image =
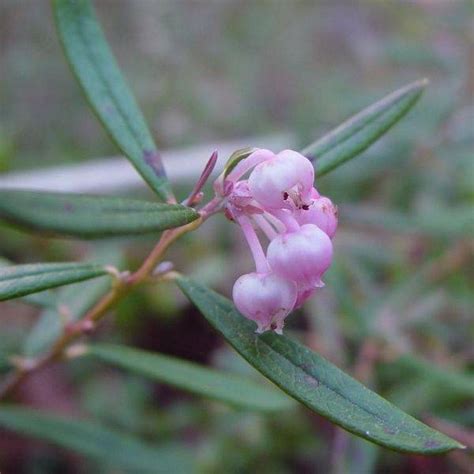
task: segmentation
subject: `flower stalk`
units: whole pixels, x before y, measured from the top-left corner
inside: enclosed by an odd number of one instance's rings
[[[304,156],[292,150],[285,150],[277,154],[265,149],[257,149],[240,160],[230,172],[219,177],[214,186],[216,197],[222,196],[225,209],[225,215],[241,227],[255,262],[256,272],[243,275],[235,282],[233,292],[234,303],[242,314],[257,324],[257,332],[272,330],[281,335],[285,319],[293,309],[298,308],[320,288],[324,286],[322,276],[331,264],[333,251],[332,241],[337,225],[337,209],[328,198],[321,196],[314,186],[314,169],[312,163]],[[265,234],[269,241],[268,247],[265,253],[254,228],[252,222]]]

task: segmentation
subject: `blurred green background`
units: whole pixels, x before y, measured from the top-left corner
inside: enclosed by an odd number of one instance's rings
[[[110,43],[162,149],[285,131],[295,132],[302,147],[395,88],[422,77],[430,78],[430,86],[415,109],[370,150],[317,183],[318,188],[340,206],[340,229],[335,240],[336,260],[326,279],[326,288],[287,322],[289,333],[412,414],[471,447],[474,440],[474,409],[472,402],[473,335],[472,257],[474,177],[474,3],[460,0],[377,1],[125,0],[94,1]],[[175,441],[190,448],[202,473],[468,473],[473,469],[469,451],[428,458],[391,453],[355,438],[303,408],[272,416],[235,410],[83,360],[50,367],[26,381],[11,399],[37,408],[92,419],[152,442]],[[0,6],[0,172],[39,168],[118,153],[86,104],[66,64],[54,30],[48,2],[6,0]],[[249,374],[255,373],[217,335],[173,287],[147,287],[125,300],[92,338],[119,342]],[[183,239],[169,254],[180,270],[187,271],[229,296],[234,278],[251,268],[250,256],[233,224],[218,216],[196,233]],[[135,268],[153,243],[151,237],[86,243],[40,238],[0,225],[0,254],[16,262],[69,259],[118,250],[124,268]],[[0,430],[0,473],[52,473],[121,472],[50,446]],[[0,304],[0,370],[7,371],[9,355],[37,351],[25,342],[39,317],[38,310],[20,303]],[[77,299],[87,301],[85,285],[72,289]],[[183,193],[192,183],[180,183]]]

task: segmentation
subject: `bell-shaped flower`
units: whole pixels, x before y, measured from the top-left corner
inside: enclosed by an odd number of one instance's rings
[[[233,300],[238,310],[247,318],[257,323],[257,333],[261,333],[268,330],[272,330],[281,335],[284,325],[284,320],[293,308],[297,297],[297,290],[294,282],[281,277],[271,272],[265,273],[258,273],[254,272],[241,276],[235,283],[233,289]]]
[[[313,187],[314,175],[314,170],[313,166],[309,160],[301,154],[291,150],[284,150],[273,157],[264,161],[256,166],[251,173],[248,180],[250,190],[254,199],[260,203],[265,209],[297,209],[307,207],[311,202],[311,192]]]
[[[297,309],[301,307],[308,299],[312,297],[316,290],[321,286],[319,281],[317,286],[313,285],[309,286],[303,286],[297,287],[297,298],[295,304],[294,309]]]
[[[284,233],[279,235],[269,243],[267,254],[267,260],[272,270],[281,277],[295,281],[299,288],[306,288],[323,286],[321,279],[323,274],[331,264],[333,249],[332,243],[328,235],[315,225],[311,224],[305,224],[298,230]]]
[[[295,211],[293,215],[294,217],[300,225],[309,224],[313,224],[317,226],[328,235],[331,239],[334,237],[338,223],[338,213],[337,206],[335,206],[329,198],[322,196],[318,197],[314,197],[312,202],[307,209],[299,209]]]

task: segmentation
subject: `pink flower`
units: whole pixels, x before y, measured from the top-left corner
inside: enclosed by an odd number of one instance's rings
[[[238,278],[233,287],[233,300],[238,310],[247,318],[257,323],[257,333],[261,333],[268,330],[272,330],[281,335],[284,325],[284,320],[293,308],[295,304],[297,296],[296,284],[292,281],[285,279],[270,272],[271,273],[249,273]]]
[[[292,310],[301,306],[320,287],[325,286],[321,279],[332,260],[332,238],[337,228],[337,209],[328,198],[321,196],[313,186],[314,170],[310,161],[299,153],[289,150],[284,150],[276,155],[269,150],[257,149],[239,161],[227,175],[223,173],[215,183],[216,194],[224,199],[225,215],[240,226],[254,259],[256,271],[242,276],[234,283],[233,298],[237,309],[247,318],[257,323],[257,333],[272,330],[281,335],[285,319]],[[270,242],[266,253],[259,239],[258,228]],[[244,177],[249,173],[248,180]]]
[[[288,150],[284,150],[277,155],[257,165],[251,173],[249,177],[249,188],[255,200],[259,202],[265,209],[281,209],[285,208],[290,209],[307,207],[311,202],[311,191],[313,187],[314,177],[314,168],[310,161],[302,155],[294,151]]]
[[[332,239],[334,237],[338,223],[338,215],[337,206],[335,206],[329,198],[322,196],[318,197],[315,197],[308,209],[299,209],[294,212],[294,217],[300,225],[308,224],[312,224],[316,225]]]
[[[253,198],[250,192],[247,179],[235,183],[231,192],[228,197],[228,203],[226,208],[227,214],[232,220],[236,220],[239,216],[243,215],[262,214],[264,211]]]
[[[301,307],[308,299],[312,297],[315,292],[315,291],[319,288],[315,286],[312,286],[308,287],[298,287],[297,299],[296,300],[295,304],[294,309],[297,309]]]
[[[271,241],[268,247],[267,254],[267,260],[272,270],[277,274],[285,278],[295,281],[299,287],[305,288],[322,286],[321,277],[331,264],[332,256],[332,243],[328,236],[320,229],[316,225],[310,224],[305,224],[298,230],[281,234]]]

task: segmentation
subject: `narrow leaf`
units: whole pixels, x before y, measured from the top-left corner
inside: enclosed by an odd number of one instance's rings
[[[90,281],[86,281],[66,286],[60,289],[57,293],[56,305],[41,312],[35,323],[26,336],[23,346],[22,354],[27,357],[36,357],[48,351],[63,332],[65,324],[77,321],[106,293],[110,286],[110,278],[103,276]],[[114,266],[120,268],[123,263],[123,256],[118,244],[107,243],[98,245],[89,256],[90,260],[100,263]]]
[[[53,307],[44,309],[36,320],[30,331],[27,335],[23,344],[23,355],[27,357],[35,357],[45,353],[51,348],[58,338],[62,335],[66,325],[76,321],[110,288],[110,278],[103,276],[93,280],[77,283],[63,287],[58,293],[57,304]]]
[[[125,468],[154,473],[187,472],[195,472],[191,455],[189,449],[173,444],[153,446],[143,443],[128,435],[107,428],[97,423],[67,418],[38,412],[39,411],[3,404],[0,408],[0,425],[6,429],[22,434],[47,441],[114,466],[120,466]]]
[[[382,136],[410,110],[418,100],[428,83],[426,78],[407,85],[393,92],[377,102],[358,113],[324,136],[304,149],[301,153],[314,161],[317,177],[322,176],[349,160],[355,157],[364,151]]]
[[[22,301],[28,304],[44,308],[48,308],[54,306],[56,299],[54,293],[48,290],[44,290],[44,291],[33,294],[27,295],[22,298]],[[0,257],[0,268],[14,265],[13,263],[4,258]]]
[[[236,167],[238,163],[246,158],[255,151],[258,149],[251,147],[246,147],[248,148],[239,149],[233,152],[227,161],[224,167],[224,171],[223,172],[224,178]]]
[[[414,376],[420,379],[425,379],[442,388],[444,394],[444,388],[448,386],[450,392],[455,392],[461,395],[472,398],[474,397],[474,374],[470,374],[446,367],[441,367],[430,362],[409,354],[404,354],[387,365],[391,368],[397,368],[406,376]]]
[[[398,451],[429,454],[443,452],[462,446],[457,442],[421,423],[371,391],[320,356],[292,339],[272,333],[256,334],[254,324],[240,315],[231,302],[224,297],[188,278],[181,277],[176,281],[185,294],[200,310],[207,319],[247,361],[286,392],[309,408],[351,432],[378,444]]]
[[[293,405],[291,400],[277,389],[260,384],[250,378],[203,367],[197,364],[172,357],[129,348],[123,346],[102,344],[89,346],[87,352],[97,358],[127,370],[136,372],[159,382],[165,383],[202,396],[243,408],[266,411],[285,409]]]
[[[148,232],[156,232],[186,224],[198,218],[198,213],[191,208],[175,204],[168,204],[106,196],[99,196],[19,190],[0,190],[0,217],[29,229],[56,234],[88,238],[140,234]]]
[[[29,294],[23,297],[22,300],[29,305],[36,306],[40,308],[49,308],[55,305],[55,298],[54,293],[48,290],[45,290],[40,292],[32,294]]]
[[[89,0],[53,0],[53,6],[58,32],[68,61],[92,108],[117,145],[154,191],[165,200],[172,200],[172,192],[166,177],[160,156],[150,132],[134,98],[125,81],[110,49]]]
[[[16,298],[32,293],[38,292],[43,290],[90,279],[106,274],[107,270],[102,266],[96,264],[86,263],[40,263],[38,264],[30,264],[2,267],[0,269],[0,301]]]
[[[468,206],[461,206],[450,208],[439,208],[415,214],[407,214],[392,210],[356,205],[344,205],[344,219],[349,222],[355,225],[365,226],[378,228],[399,233],[413,233],[426,234],[438,237],[445,237],[466,236],[474,234],[474,223],[472,207]]]

